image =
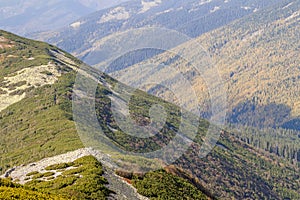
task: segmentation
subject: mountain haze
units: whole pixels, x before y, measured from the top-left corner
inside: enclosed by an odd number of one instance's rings
[[[72,22],[79,18],[89,14],[96,11],[115,5],[123,1],[121,0],[114,0],[112,1],[100,0],[52,0],[45,2],[46,1],[30,0],[0,0],[0,28],[9,31],[19,34],[26,35],[37,32],[54,30],[68,25]]]
[[[207,0],[188,0],[184,1],[170,0],[137,0],[123,3],[114,7],[98,11],[90,15],[77,20],[69,26],[58,30],[35,35],[31,35],[32,38],[42,40],[54,44],[80,58],[87,63],[94,66],[100,62],[101,55],[100,48],[98,45],[98,41],[111,34],[137,28],[153,26],[156,27],[162,27],[178,31],[191,37],[196,37],[204,33],[228,24],[230,22],[257,11],[280,2],[279,0],[264,1],[250,0],[245,1],[233,0],[229,1],[217,0],[205,1]]]

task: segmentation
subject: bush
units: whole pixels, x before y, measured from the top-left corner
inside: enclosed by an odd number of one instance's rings
[[[30,176],[35,175],[39,173],[38,171],[34,171],[32,172],[31,172],[27,174],[26,175],[26,176]]]
[[[207,199],[206,195],[205,195],[189,182],[183,179],[168,173],[163,170],[153,172],[149,172],[142,178],[135,177],[133,180],[133,186],[137,188],[138,192],[139,193],[154,200],[157,199],[199,199],[197,200],[203,199]]]

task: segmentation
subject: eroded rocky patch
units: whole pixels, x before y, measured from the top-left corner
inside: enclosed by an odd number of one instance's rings
[[[61,74],[55,65],[49,62],[47,65],[36,66],[36,67],[25,68],[4,78],[2,82],[0,82],[0,111],[4,110],[9,106],[22,100],[26,96],[26,92],[33,88],[40,87],[49,84],[53,84],[57,81]]]

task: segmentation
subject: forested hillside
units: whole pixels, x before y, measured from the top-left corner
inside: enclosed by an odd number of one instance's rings
[[[196,39],[176,48],[176,53],[184,48],[184,57],[196,60],[194,53],[195,46],[200,44],[211,54],[213,64],[223,80],[227,92],[228,106],[227,124],[233,124],[239,128],[236,132],[237,137],[253,146],[288,159],[292,163],[299,165],[300,146],[299,141],[299,104],[299,68],[300,61],[299,56],[299,12],[300,6],[299,1],[286,1],[279,5],[253,14],[224,27],[203,35]],[[210,98],[204,81],[198,73],[185,62],[177,58],[171,53],[164,53],[146,62],[112,73],[114,77],[128,84],[137,80],[131,77],[151,77],[153,72],[146,71],[145,67],[148,63],[161,64],[167,63],[176,69],[189,69],[190,73],[178,70],[178,73],[187,74],[186,76],[192,83],[202,105]],[[168,93],[152,88],[141,88],[168,100]],[[170,82],[179,87],[181,83],[173,78]],[[207,108],[203,105],[204,115]],[[216,72],[207,70],[208,74]],[[166,73],[162,69],[159,73]]]
[[[197,45],[202,45],[212,57],[212,61],[215,68],[223,79],[225,88],[227,88],[229,110],[228,119],[229,123],[236,123],[244,125],[260,127],[279,127],[297,130],[299,127],[299,90],[298,86],[299,80],[299,31],[299,1],[288,1],[272,8],[260,11],[228,25],[224,27],[203,35],[198,38],[176,48],[174,52],[179,52],[184,49],[183,57],[194,63],[201,62],[201,59],[194,58],[197,52],[193,52]],[[130,67],[123,71],[120,70],[112,75],[119,80],[129,84],[135,77],[147,72],[140,67],[148,63],[157,64],[161,64],[168,63],[168,65],[173,67],[180,73],[180,68],[190,72],[186,76],[193,84],[199,96],[200,101],[203,102],[206,97],[203,92],[207,86],[205,86],[204,79],[200,80],[198,73],[184,61],[174,55],[170,52],[166,52],[156,57],[138,65]],[[177,84],[175,77],[171,82]],[[212,73],[207,68],[208,74]],[[183,70],[182,73],[188,73]],[[136,75],[132,76],[131,72]],[[154,74],[158,72],[150,72]],[[147,77],[151,77],[150,73]]]
[[[123,150],[131,152],[151,152],[166,146],[175,137],[181,123],[181,110],[174,105],[158,98],[137,90],[128,102],[130,107],[132,117],[141,125],[149,124],[149,110],[153,104],[158,104],[165,108],[167,120],[161,131],[152,137],[144,138],[130,136],[119,127],[111,107],[112,102],[122,98],[113,86],[119,82],[87,66],[78,70],[81,62],[53,46],[29,40],[1,31],[1,90],[1,134],[0,165],[3,174],[9,168],[37,161],[43,158],[64,153],[81,148],[83,145],[76,130],[72,110],[73,88],[77,71],[92,80],[99,80],[95,96],[96,114],[99,124],[104,131],[105,135],[90,134],[89,127],[84,127],[92,142],[96,139],[105,137]],[[268,198],[279,199],[288,198],[295,199],[299,198],[299,169],[293,165],[275,155],[256,150],[252,146],[238,140],[229,132],[218,129],[214,131],[221,131],[221,137],[216,146],[206,158],[199,158],[199,149],[209,125],[208,121],[200,120],[197,136],[193,141],[188,151],[181,156],[174,164],[173,176],[158,171],[133,180],[132,183],[140,193],[150,197],[161,195],[164,200],[166,193],[157,188],[164,188],[168,190],[180,191],[181,185],[186,185],[192,191],[191,195],[202,196],[202,192],[218,198]],[[140,156],[128,155],[117,154],[111,146],[97,146],[94,142],[95,147],[111,155],[111,159],[121,169],[137,172],[141,169],[148,169],[161,162],[159,157],[153,161]],[[163,181],[173,183],[170,185],[162,185],[155,181],[157,176],[163,176]],[[185,141],[189,141],[189,135],[180,135]],[[33,183],[39,187],[45,187],[44,183]],[[80,89],[76,94],[84,94],[84,88]],[[150,187],[154,189],[142,190],[141,187]],[[125,89],[129,87],[119,83],[120,87]],[[187,191],[181,191],[181,195],[188,195]],[[90,101],[90,97],[86,97],[86,101]],[[175,178],[179,176],[186,180]],[[194,127],[183,124],[188,128]],[[39,178],[45,174],[38,174]],[[95,140],[99,143],[103,140]],[[192,187],[191,182],[196,188]]]

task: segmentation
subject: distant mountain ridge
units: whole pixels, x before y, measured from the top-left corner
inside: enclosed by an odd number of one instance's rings
[[[96,42],[104,37],[117,32],[142,27],[153,26],[162,27],[175,30],[192,37],[196,37],[204,33],[225,25],[234,20],[280,2],[280,0],[263,1],[253,0],[242,1],[236,0],[227,1],[219,0],[187,0],[183,1],[171,0],[136,0],[123,3],[117,6],[99,11],[75,21],[70,26],[60,30],[33,35],[29,36],[32,38],[46,41],[63,49],[82,59],[87,63],[93,65],[98,64],[97,55],[97,47],[94,46]]]
[[[0,0],[0,28],[9,31],[19,34],[26,35],[36,32],[54,30],[62,27],[67,25],[78,18],[82,17],[93,12],[115,5],[121,2],[127,0],[112,0],[114,1],[99,0],[50,0],[46,2],[37,0]]]

